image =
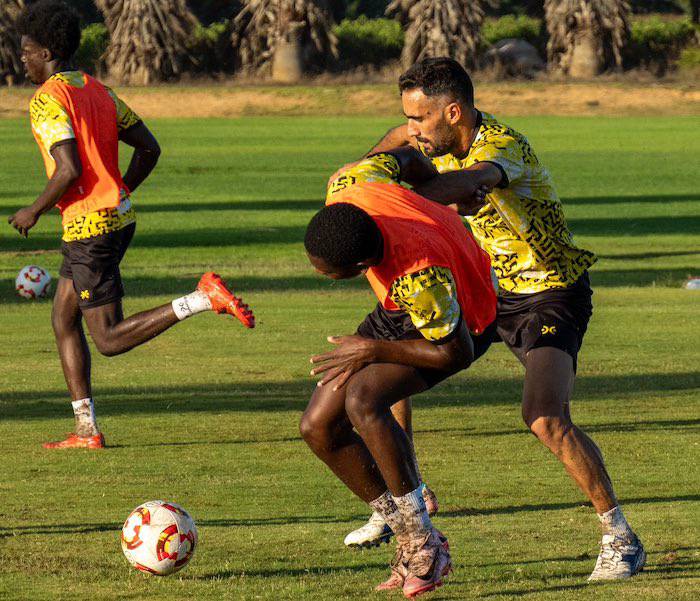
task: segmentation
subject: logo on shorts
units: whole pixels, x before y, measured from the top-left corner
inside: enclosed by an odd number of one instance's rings
[[[556,326],[549,326],[543,325],[541,332],[542,335],[552,334],[556,334]]]
[[[83,300],[89,300],[90,298],[90,294],[89,290],[82,290],[80,293],[80,298]]]

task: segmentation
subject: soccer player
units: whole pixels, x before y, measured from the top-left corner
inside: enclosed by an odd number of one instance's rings
[[[75,431],[63,441],[43,444],[47,448],[102,448],[106,444],[96,422],[90,378],[90,353],[82,325],[84,319],[97,349],[106,356],[121,354],[151,339],[187,317],[209,310],[233,315],[250,328],[254,325],[252,311],[228,290],[219,276],[209,272],[202,277],[195,291],[160,307],[125,318],[122,311],[123,290],[119,265],[134,234],[136,217],[129,196],[148,176],[156,165],[160,152],[159,144],[141,119],[108,88],[88,75],[71,67],[71,58],[79,46],[80,34],[78,18],[66,4],[53,0],[43,0],[29,6],[19,18],[22,58],[28,78],[40,87],[30,102],[30,113],[33,132],[45,161],[49,182],[34,203],[11,216],[8,221],[25,237],[41,216],[56,205],[60,210],[63,224],[62,263],[53,305],[52,320],[60,358],[75,415]],[[128,170],[122,178],[118,165],[118,144],[120,140],[135,149]]]
[[[410,598],[438,587],[452,567],[447,540],[433,528],[424,500],[410,439],[394,418],[390,407],[401,399],[426,390],[469,365],[487,349],[495,317],[496,299],[487,255],[478,246],[454,211],[426,199],[397,183],[400,177],[409,183],[414,176],[402,167],[403,151],[377,155],[363,161],[330,184],[326,206],[312,218],[305,235],[305,249],[315,270],[333,279],[352,278],[364,273],[380,303],[359,326],[356,336],[328,337],[335,350],[314,357],[312,375],[323,374],[300,423],[300,430],[305,441],[349,489],[383,517],[396,536],[397,548],[390,578],[378,586],[379,590],[399,588]],[[436,170],[427,162],[410,166],[413,171],[437,175]]]
[[[549,174],[537,158],[526,138],[489,114],[475,109],[473,87],[470,77],[458,63],[448,58],[431,58],[417,63],[398,79],[407,124],[391,129],[370,153],[402,147],[419,162],[427,155],[441,174],[415,186],[417,191],[434,201],[453,206],[466,216],[472,233],[490,257],[499,282],[497,334],[526,368],[521,414],[529,429],[558,459],[595,508],[602,525],[601,551],[589,580],[627,579],[641,570],[647,558],[643,546],[627,522],[617,499],[601,453],[595,443],[571,421],[570,403],[579,352],[592,310],[588,269],[597,260],[593,253],[575,245]],[[483,200],[472,195],[473,188],[483,186],[490,192]]]

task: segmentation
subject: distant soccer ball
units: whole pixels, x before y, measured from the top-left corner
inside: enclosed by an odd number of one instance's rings
[[[42,268],[35,265],[30,265],[24,267],[19,273],[16,279],[16,291],[22,298],[33,299],[46,297],[50,291],[51,277],[49,273]]]
[[[123,525],[121,537],[122,550],[127,559],[136,568],[147,573],[164,576],[173,573],[183,568],[191,559],[194,553],[198,538],[196,526],[189,514],[181,507],[173,503],[157,500],[142,504],[131,513]]]

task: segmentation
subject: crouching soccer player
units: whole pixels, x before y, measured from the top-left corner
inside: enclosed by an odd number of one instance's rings
[[[388,153],[366,159],[330,185],[326,207],[311,219],[304,241],[309,259],[317,271],[333,279],[353,278],[364,272],[380,303],[361,325],[355,336],[329,337],[336,349],[313,358],[313,375],[323,375],[300,422],[303,439],[349,489],[381,515],[396,535],[397,547],[390,578],[378,586],[378,590],[401,588],[408,598],[437,588],[452,567],[447,541],[433,526],[427,512],[409,438],[393,416],[390,407],[401,399],[424,391],[466,367],[486,351],[495,316],[496,299],[487,255],[479,248],[454,211],[429,201],[396,183],[399,177],[410,181],[408,174],[401,174],[398,159]],[[437,174],[426,160],[426,167]]]
[[[53,305],[52,321],[59,353],[75,416],[75,431],[64,441],[43,444],[47,448],[104,448],[104,438],[96,423],[90,378],[90,354],[82,324],[84,318],[97,349],[106,356],[121,354],[151,339],[185,318],[207,310],[234,315],[249,328],[255,326],[252,311],[228,290],[220,277],[213,273],[204,274],[194,292],[157,308],[124,319],[121,300],[123,293],[119,265],[134,234],[135,216],[129,196],[146,178],[156,165],[160,152],[158,143],[140,118],[108,88],[88,75],[71,68],[70,61],[81,40],[78,17],[62,2],[47,0],[32,4],[20,17],[22,59],[29,79],[41,86],[30,103],[32,129],[45,161],[49,181],[42,193],[31,206],[21,209],[8,220],[25,238],[42,214],[57,205],[62,215],[63,225],[62,253],[64,257]],[[122,179],[118,165],[118,144],[120,140],[135,149],[127,172]]]

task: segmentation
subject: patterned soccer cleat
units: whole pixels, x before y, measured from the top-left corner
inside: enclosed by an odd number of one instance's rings
[[[403,588],[404,583],[408,573],[408,569],[405,555],[407,548],[399,543],[394,556],[390,564],[391,573],[389,578],[375,587],[375,591],[385,591]],[[449,543],[447,539],[441,532],[436,530],[439,539],[442,544],[445,551],[449,552]]]
[[[380,546],[383,543],[388,543],[393,535],[391,528],[387,525],[380,513],[374,512],[367,523],[358,529],[351,532],[345,538],[344,543],[346,546],[354,548],[368,548]]]
[[[252,310],[239,298],[234,295],[227,287],[225,283],[219,275],[212,272],[203,274],[196,288],[210,299],[212,306],[212,310],[220,314],[227,313],[235,317],[247,328],[251,328],[255,327],[255,319]]]
[[[425,502],[427,511],[430,517],[437,514],[439,510],[439,505],[438,500],[434,492],[424,483],[422,483],[421,488],[422,495]]]
[[[100,449],[105,448],[105,442],[103,434],[101,433],[97,435],[88,437],[81,437],[71,432],[64,441],[42,443],[42,446],[47,449],[64,449],[73,448],[96,449]]]
[[[640,540],[634,534],[631,540],[614,536],[606,533],[602,538],[600,552],[594,569],[587,581],[614,580],[630,578],[642,570],[646,562],[646,553]]]
[[[444,577],[452,571],[452,566],[448,541],[435,529],[434,529],[422,539],[413,544],[411,548],[405,551],[407,573],[403,585],[403,595],[408,598],[414,598],[442,586]]]

